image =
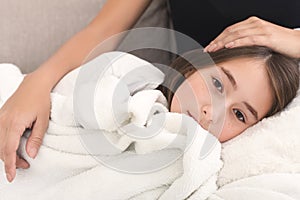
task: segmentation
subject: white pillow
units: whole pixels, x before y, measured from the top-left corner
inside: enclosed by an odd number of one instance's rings
[[[282,172],[289,173],[300,173],[300,91],[298,91],[298,95],[285,110],[278,114],[263,120],[245,131],[240,135],[227,142],[222,144],[222,158],[224,165],[220,172],[218,180],[218,185],[221,186],[239,179],[266,173],[278,173]]]

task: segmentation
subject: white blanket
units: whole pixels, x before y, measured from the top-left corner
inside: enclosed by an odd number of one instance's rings
[[[205,199],[217,189],[217,174],[221,167],[220,154],[221,146],[217,139],[205,131],[191,118],[185,115],[167,112],[163,95],[155,89],[163,80],[163,74],[152,65],[138,58],[128,54],[117,52],[111,52],[100,56],[84,65],[81,70],[108,65],[108,70],[103,73],[94,90],[94,99],[83,105],[86,90],[93,82],[80,84],[79,90],[75,90],[75,100],[72,94],[74,90],[75,79],[82,75],[83,71],[75,70],[61,81],[51,95],[52,101],[51,120],[42,146],[37,157],[33,160],[28,157],[24,151],[26,138],[30,132],[25,133],[18,152],[32,164],[29,170],[17,170],[17,176],[13,183],[6,183],[4,176],[0,178],[0,200],[33,199],[37,200],[52,199],[160,199]],[[0,65],[0,100],[4,103],[17,87],[23,77],[17,69],[10,64]],[[157,134],[146,139],[137,137],[141,130],[145,130],[146,134],[155,130]],[[117,99],[118,113],[114,109],[114,96],[119,86],[122,90]],[[157,124],[161,125],[159,129],[152,129]],[[93,110],[92,120],[85,113],[91,114]],[[128,135],[129,132],[137,135],[133,135]],[[125,109],[121,108],[126,105]]]
[[[300,199],[300,174],[280,173],[272,173],[266,174],[244,178],[234,182],[227,184],[222,187],[214,194],[209,197],[208,200],[251,200],[255,199],[280,200],[296,200]]]

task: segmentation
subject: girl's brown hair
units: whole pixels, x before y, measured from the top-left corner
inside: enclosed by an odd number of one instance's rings
[[[299,85],[299,59],[294,59],[276,52],[266,47],[256,46],[251,46],[247,47],[241,47],[229,49],[222,49],[216,52],[209,53],[209,56],[200,49],[188,52],[181,57],[179,57],[171,64],[172,72],[166,73],[165,82],[158,88],[163,92],[167,99],[170,107],[174,93],[182,82],[201,67],[216,65],[220,63],[232,60],[238,58],[253,58],[263,60],[265,64],[273,94],[273,103],[271,108],[265,117],[271,116],[280,111],[296,96]]]

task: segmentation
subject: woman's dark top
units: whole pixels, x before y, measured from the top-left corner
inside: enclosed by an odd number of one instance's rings
[[[174,29],[187,35],[194,39],[204,47],[228,26],[240,21],[244,20],[251,16],[256,16],[263,19],[282,26],[292,28],[300,27],[300,0],[170,0],[171,13],[174,25]]]

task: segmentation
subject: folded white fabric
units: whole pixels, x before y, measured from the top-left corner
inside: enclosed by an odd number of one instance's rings
[[[29,170],[18,170],[16,180],[11,184],[4,184],[4,177],[0,179],[0,199],[7,199],[108,199],[205,199],[217,189],[216,182],[218,172],[222,165],[220,158],[220,144],[217,139],[208,133],[191,118],[185,115],[168,112],[165,99],[161,92],[155,89],[163,80],[163,74],[149,63],[129,54],[120,52],[111,52],[102,55],[87,63],[81,68],[70,73],[58,84],[51,95],[52,104],[50,124],[40,151],[36,159],[32,160],[25,154],[25,144],[28,133],[23,136],[19,152],[30,162],[31,166]],[[0,80],[4,76],[8,66],[0,68]],[[85,73],[94,67],[95,71],[86,79]],[[22,75],[18,72],[14,76],[22,81]],[[3,96],[0,89],[0,97],[5,101],[9,95]],[[10,94],[6,90],[3,94]],[[99,71],[102,76],[99,80]],[[80,80],[89,80],[84,83]],[[110,67],[100,69],[104,66]]]
[[[239,180],[226,185],[220,189],[214,194],[209,197],[208,200],[238,200],[245,199],[249,200],[256,199],[279,200],[296,200],[300,199],[300,174],[278,173],[273,173],[275,174],[269,173],[271,174],[264,174],[250,177]]]
[[[22,81],[24,76],[21,73],[19,69],[15,65],[7,63],[2,63],[4,64],[0,64],[0,107],[2,107],[2,106],[7,100],[15,91],[18,87],[19,85]]]

